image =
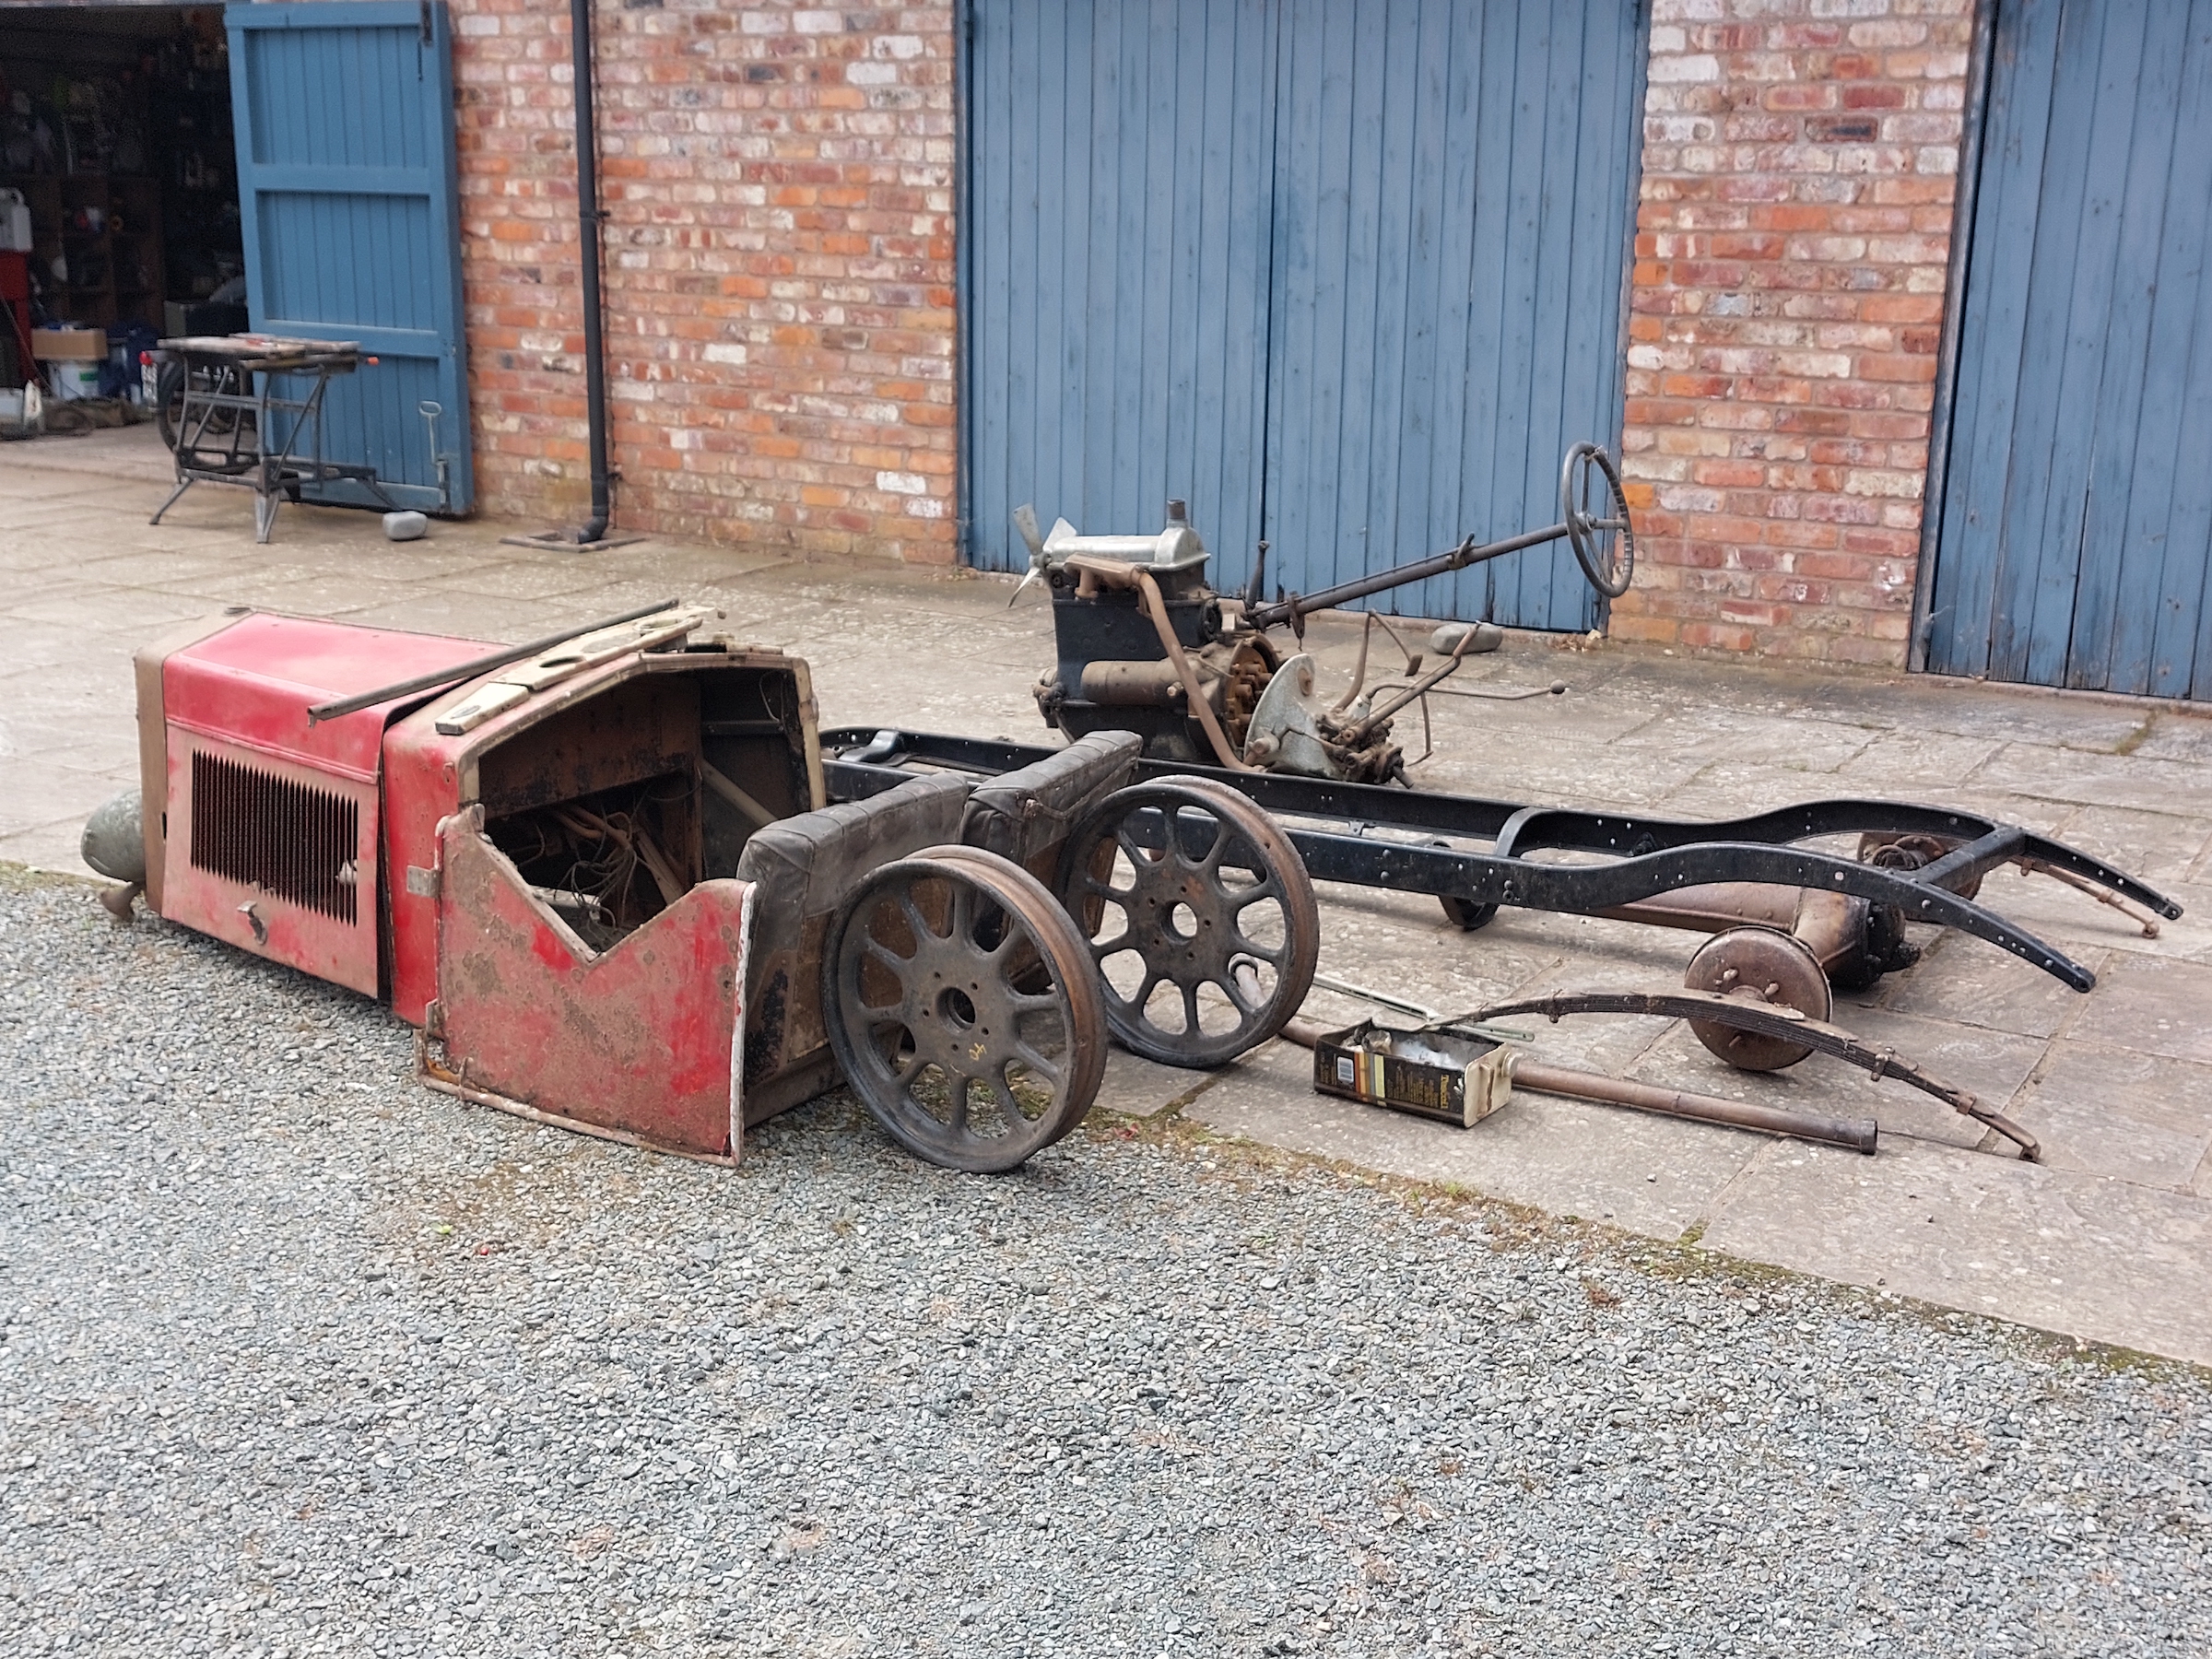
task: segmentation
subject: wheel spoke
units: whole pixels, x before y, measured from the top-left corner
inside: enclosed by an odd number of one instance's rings
[[[1265,1007],[1265,997],[1249,1001],[1241,987],[1237,975],[1233,971],[1215,978],[1208,982],[1222,990],[1242,1015],[1248,1018]]]
[[[893,1084],[902,1093],[910,1093],[914,1082],[928,1064],[928,1058],[919,1048],[902,1065],[898,1067],[893,1077]]]
[[[968,1131],[969,1114],[969,1089],[971,1079],[963,1074],[947,1072],[949,1091],[948,1105],[950,1121],[949,1126],[954,1134],[964,1134]]]
[[[913,899],[912,887],[900,888],[897,895],[897,900],[912,932],[917,947],[916,959],[928,942],[940,940],[944,937],[928,925]]]
[[[1139,1019],[1144,1018],[1144,1011],[1154,991],[1166,976],[1163,971],[1154,967],[1147,961],[1146,977],[1133,998],[1120,999],[1110,984],[1105,987],[1110,994],[1113,994]]]
[[[1141,873],[1160,862],[1162,858],[1154,854],[1136,841],[1128,821],[1125,820],[1115,829],[1115,840],[1141,877]]]
[[[1184,1030],[1187,1035],[1196,1035],[1201,1031],[1201,1025],[1197,998],[1198,983],[1194,982],[1183,982],[1179,986],[1182,995],[1186,1022]]]
[[[1016,1015],[1059,1009],[1062,1000],[1055,993],[1033,994],[1014,994],[1007,998],[1007,1006]]]
[[[1237,836],[1226,822],[1216,819],[1218,831],[1212,845],[1204,856],[1194,867],[1212,880],[1212,884],[1218,889],[1219,885],[1218,878],[1222,863],[1234,843],[1241,845],[1241,838]]]
[[[1011,1061],[1000,1063],[987,1080],[1006,1118],[1008,1133],[1030,1122],[1005,1075],[1006,1067]]]
[[[870,935],[864,938],[863,949],[866,954],[887,968],[895,975],[901,975],[913,960],[912,957],[900,955]]]
[[[1013,1043],[1015,1054],[1030,1070],[1045,1079],[1056,1093],[1063,1075],[1063,1068],[1059,1064],[1045,1057],[1028,1042],[1017,1038]]]
[[[1233,913],[1238,912],[1265,899],[1273,898],[1279,900],[1284,896],[1278,878],[1272,876],[1248,888],[1233,890],[1221,889]]]
[[[1239,929],[1233,929],[1231,935],[1231,948],[1239,954],[1252,956],[1271,964],[1280,964],[1288,945],[1270,945],[1251,939]]]

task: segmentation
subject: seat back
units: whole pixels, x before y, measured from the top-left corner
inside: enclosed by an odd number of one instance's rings
[[[821,996],[821,964],[829,922],[855,887],[876,868],[928,847],[957,841],[971,787],[963,778],[931,774],[866,799],[832,805],[766,825],[747,840],[735,877],[755,887],[755,910],[745,1005],[744,1111],[748,1126],[821,1092],[835,1083],[838,1069],[829,1051]]]
[[[1094,805],[1134,780],[1144,740],[1135,734],[1117,732],[1087,735],[1047,759],[1000,775],[975,788],[969,801],[959,839],[1012,859],[1051,887],[1054,882],[1061,848],[1072,828]]]

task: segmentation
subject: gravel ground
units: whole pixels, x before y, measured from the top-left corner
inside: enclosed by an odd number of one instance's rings
[[[0,1595],[6,1653],[1110,1654],[2201,1653],[2212,1651],[2212,1392],[2205,1378],[1563,1223],[1112,1123],[1071,1138],[1014,1179],[967,1178],[914,1165],[839,1099],[771,1125],[731,1173],[543,1130],[417,1088],[408,1032],[374,1006],[148,919],[116,927],[77,886],[0,871]]]

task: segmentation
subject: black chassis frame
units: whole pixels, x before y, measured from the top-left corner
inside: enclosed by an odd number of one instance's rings
[[[1466,796],[1147,759],[1138,763],[1142,777],[1201,776],[1227,783],[1288,822],[1283,827],[1314,878],[1488,905],[1590,914],[1706,883],[1755,882],[1840,892],[1899,908],[1907,920],[1958,929],[2012,953],[2082,993],[2096,984],[2092,971],[1953,889],[2006,863],[2026,859],[2050,865],[2173,920],[2183,908],[2147,886],[2067,845],[1997,821],[1947,808],[1855,798],[1815,801],[1732,820],[1692,821],[1528,806]],[[1050,757],[1053,747],[874,727],[846,727],[821,733],[827,791],[835,801],[864,798],[894,786],[922,768],[994,776]],[[1793,844],[1812,837],[1865,833],[1931,836],[1962,844],[1917,871],[1893,870]],[[1610,863],[1540,864],[1526,856],[1538,851],[1610,854]],[[1487,853],[1454,844],[1455,841],[1488,841]],[[1377,830],[1409,832],[1427,839],[1389,839]]]

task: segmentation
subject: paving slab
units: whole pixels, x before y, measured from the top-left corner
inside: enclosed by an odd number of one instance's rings
[[[2042,1144],[2041,1162],[2049,1168],[2073,1170],[2187,1193],[2212,1149],[2212,1065],[2077,1040],[2056,1046],[2016,1102],[2012,1112]]]
[[[1810,1146],[1773,1150],[1731,1187],[1708,1221],[1701,1240],[1706,1248],[2101,1342],[2212,1365],[2212,1210],[2202,1199],[2075,1171],[2042,1167],[1900,1139],[1872,1159]]]
[[[1911,969],[1885,977],[1869,992],[1845,999],[1850,1009],[1875,1007],[2027,1037],[2050,1038],[2081,1012],[2084,996],[2041,970],[1971,935],[1918,928],[1909,930],[1924,955]],[[2094,972],[2110,959],[2110,949],[2098,949],[2083,959]],[[1856,1025],[1856,1012],[1842,1015],[1843,1024]]]
[[[2072,1027],[2073,1035],[2084,1042],[2206,1065],[2212,1063],[2212,965],[2163,960],[2138,954],[2118,954]]]

